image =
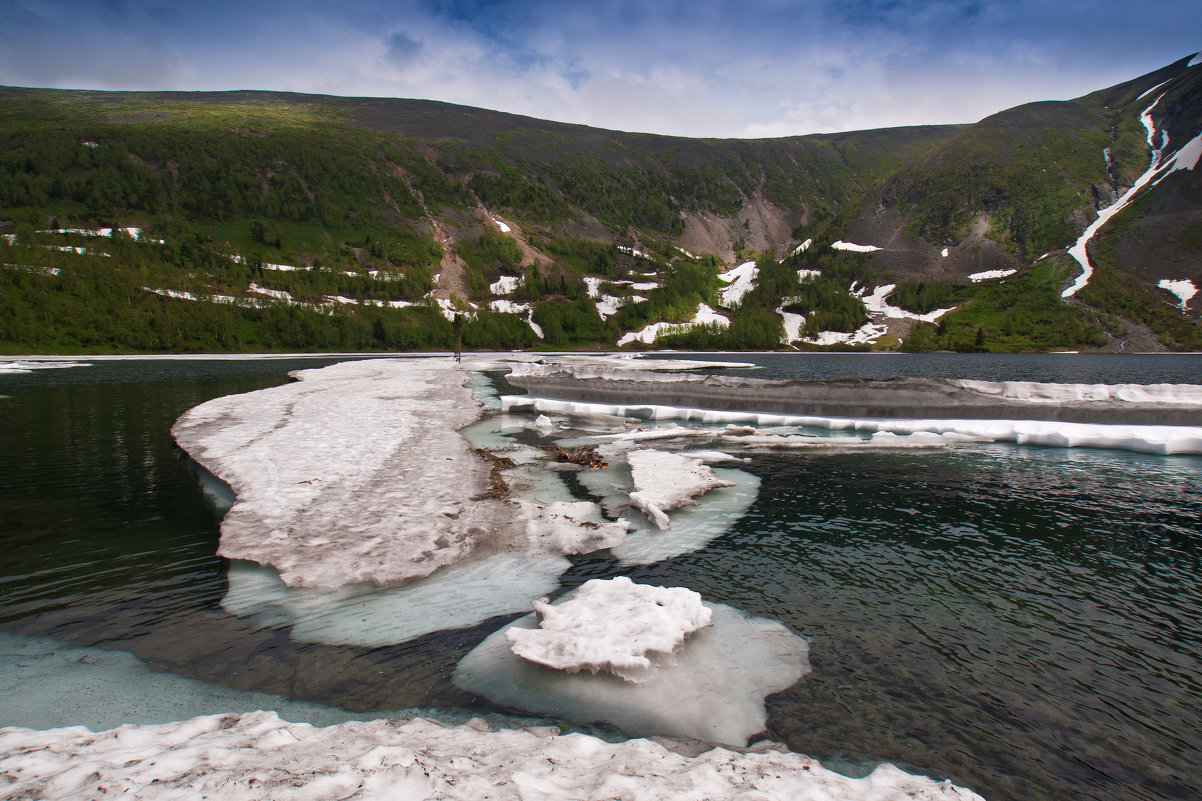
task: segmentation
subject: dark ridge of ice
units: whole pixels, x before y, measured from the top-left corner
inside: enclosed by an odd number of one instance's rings
[[[854,418],[1044,420],[1076,423],[1187,426],[1202,426],[1202,387],[1190,385],[1108,386],[971,382],[932,378],[843,379],[814,381],[774,380],[721,376],[658,376],[634,373],[586,375],[561,369],[532,372],[515,371],[507,380],[535,395],[549,399],[618,405],[657,405],[804,416]]]

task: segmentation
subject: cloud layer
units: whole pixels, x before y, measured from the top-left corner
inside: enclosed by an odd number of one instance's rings
[[[1030,100],[1070,98],[1148,72],[1194,52],[1202,44],[1195,0],[1131,3],[1121,0],[1009,0],[833,0],[738,2],[731,0],[600,0],[590,4],[555,0],[352,0],[335,4],[306,1],[175,3],[158,0],[51,1],[0,0],[0,84],[103,89],[272,89],[331,94],[429,98],[614,129],[701,136],[775,136],[927,123],[968,122]]]

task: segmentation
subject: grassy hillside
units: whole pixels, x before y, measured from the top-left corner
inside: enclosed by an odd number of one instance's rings
[[[1194,171],[1180,170],[1133,204],[1096,241],[1099,282],[1080,297],[1092,310],[1059,302],[1055,283],[1071,280],[1073,263],[1041,254],[1061,251],[1147,168],[1148,147],[1140,117],[1149,87],[1165,83],[1156,120],[1174,143],[1202,132],[1200,74],[1182,63],[1074,101],[1023,105],[969,126],[935,126],[765,140],[708,140],[613,132],[428,101],[344,98],[276,93],[122,93],[0,88],[0,351],[449,349],[460,314],[465,347],[613,347],[622,336],[657,323],[678,325],[659,345],[735,348],[850,346],[964,348],[1014,350],[1090,347],[1105,342],[1118,317],[1148,325],[1172,347],[1197,347],[1197,312],[1166,319],[1146,311],[1149,297],[1172,311],[1173,298],[1154,286],[1162,277],[1198,280],[1202,194]],[[890,302],[918,315],[956,305],[938,326],[907,323],[867,338],[865,327],[887,322],[864,305],[874,288],[897,283]],[[736,302],[725,303],[723,272],[743,260],[756,261],[755,284]],[[1003,284],[969,282],[975,263],[1019,270]],[[858,250],[839,243],[867,231]],[[1153,274],[1167,263],[1182,275]]]

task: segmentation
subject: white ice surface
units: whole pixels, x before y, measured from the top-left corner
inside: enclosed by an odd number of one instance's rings
[[[756,262],[754,260],[745,262],[717,276],[728,285],[718,291],[723,306],[731,307],[740,304],[745,295],[754,288],[759,271]]]
[[[859,252],[864,253],[877,251],[882,249],[880,247],[868,245],[862,245],[840,241],[836,241],[831,245],[832,249],[853,252]]]
[[[532,603],[540,624],[535,628],[510,628],[505,632],[513,653],[532,663],[570,672],[607,672],[631,682],[642,683],[655,677],[660,658],[670,656],[693,632],[710,625],[713,612],[702,603],[700,594],[682,587],[668,588],[635,583],[625,576],[606,580],[590,580],[574,591],[568,600],[552,605],[544,597]]]
[[[911,775],[885,763],[865,778],[852,779],[828,770],[810,758],[768,746],[737,753],[719,747],[690,758],[644,738],[611,744],[583,734],[560,735],[553,727],[491,731],[476,722],[453,727],[426,720],[350,722],[324,728],[282,721],[272,712],[206,716],[157,726],[129,726],[97,733],[78,727],[41,732],[14,728],[0,730],[0,768],[11,796],[59,801],[86,798],[190,799],[219,797],[223,801],[364,801],[373,800],[434,801],[598,801],[602,799],[700,801],[891,801],[983,801],[978,795],[947,783]]]
[[[712,614],[712,625],[695,632],[669,658],[660,659],[655,676],[635,684],[608,673],[568,672],[536,665],[515,655],[510,649],[509,628],[536,628],[538,619],[532,613],[488,637],[459,663],[452,677],[455,685],[509,707],[581,722],[600,720],[612,723],[631,736],[664,735],[741,745],[766,726],[765,695],[785,689],[809,672],[807,642],[776,621],[750,617],[728,606],[706,603]]]
[[[694,498],[718,487],[733,486],[733,482],[718,477],[711,468],[701,462],[678,453],[651,449],[642,449],[629,452],[627,459],[631,467],[634,490],[630,495],[630,504],[644,513],[662,530],[670,529],[671,522],[666,512],[688,505],[695,505]]]
[[[969,280],[974,283],[988,280],[1005,278],[1016,273],[1017,269],[1008,269],[1004,270],[994,270],[975,273],[968,276]]]
[[[497,218],[492,218],[494,222],[502,233],[510,233],[511,229],[509,225]]]
[[[92,366],[90,363],[82,362],[58,361],[19,360],[0,362],[0,374],[27,374],[36,370],[55,369]]]
[[[1158,282],[1158,287],[1167,290],[1179,298],[1181,310],[1184,312],[1188,306],[1190,301],[1197,293],[1197,288],[1190,279],[1173,280],[1167,279],[1163,279]]]
[[[1064,447],[1095,447],[1163,454],[1187,453],[1202,454],[1202,427],[1073,423],[1037,420],[906,419],[852,418],[784,415],[752,412],[726,411],[645,404],[615,404],[587,403],[524,397],[520,405],[541,411],[571,414],[605,414],[663,420],[675,419],[714,423],[805,426],[832,430],[885,431],[901,434],[924,432],[936,434],[955,433],[985,441]],[[501,403],[511,408],[517,405],[504,396]]]
[[[287,588],[275,570],[245,561],[230,562],[229,587],[221,606],[231,614],[252,618],[257,625],[274,628],[289,627],[293,641],[373,647],[403,643],[428,633],[476,625],[492,617],[528,610],[530,599],[554,591],[560,575],[571,566],[564,557],[500,554],[472,560],[440,570],[431,576],[396,587],[382,589],[367,585],[353,585],[333,589]]]
[[[178,442],[196,460],[231,486],[239,499],[222,520],[220,555],[274,566],[288,585],[329,588],[366,582],[388,587],[427,575],[470,556],[482,540],[508,539],[503,521],[513,513],[494,502],[468,500],[483,491],[488,468],[455,430],[475,420],[480,408],[465,385],[466,371],[447,358],[354,361],[297,373],[297,382],[256,392],[214,399],[183,414],[172,430]]]

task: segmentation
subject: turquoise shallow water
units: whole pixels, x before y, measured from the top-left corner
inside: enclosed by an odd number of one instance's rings
[[[1202,599],[1199,562],[1202,460],[1101,450],[975,445],[948,451],[756,455],[745,468],[762,479],[760,496],[741,520],[703,550],[644,567],[623,568],[604,554],[577,559],[564,585],[621,573],[649,583],[688,586],[709,599],[778,620],[810,639],[811,675],[770,700],[769,736],[811,755],[848,764],[884,760],[954,779],[992,799],[1188,799],[1202,796]],[[325,364],[323,360],[257,362],[120,362],[0,378],[0,510],[0,632],[133,652],[154,669],[226,685],[361,711],[433,706],[466,713],[496,710],[450,685],[449,676],[460,657],[509,618],[375,650],[294,643],[285,629],[259,628],[220,609],[227,567],[216,556],[218,515],[169,438],[170,425],[181,412],[211,397],[281,383],[288,370]],[[967,378],[1035,380],[1052,369],[1064,380],[1104,383],[1193,381],[1199,357],[1077,357],[1006,357],[1007,363],[971,355],[919,363],[902,356],[772,356],[757,357],[775,377],[847,377],[851,374],[933,374]],[[12,698],[0,697],[0,724],[18,724]],[[139,719],[138,687],[130,687],[127,717]],[[62,699],[62,722],[71,722],[73,700]]]

